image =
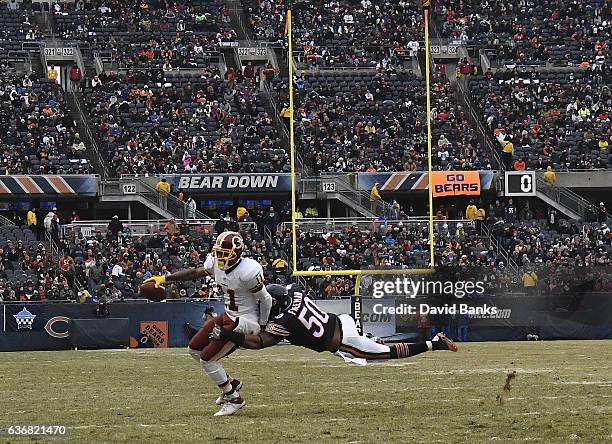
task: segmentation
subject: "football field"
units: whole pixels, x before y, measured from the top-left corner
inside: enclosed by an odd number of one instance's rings
[[[256,442],[349,442],[353,443],[406,442],[514,442],[533,441],[551,443],[577,441],[588,443],[612,442],[612,341],[562,341],[558,342],[461,343],[459,353],[434,352],[399,361],[371,363],[365,367],[351,366],[329,353],[317,353],[291,346],[280,346],[264,351],[239,351],[223,362],[230,373],[243,381],[247,406],[233,417],[213,418],[217,392],[200,367],[183,349],[0,353],[0,428],[16,425],[67,425],[68,433],[64,439],[73,442]],[[502,390],[509,371],[517,371],[508,391]],[[0,442],[25,442],[3,435]],[[496,399],[504,392],[503,401]]]

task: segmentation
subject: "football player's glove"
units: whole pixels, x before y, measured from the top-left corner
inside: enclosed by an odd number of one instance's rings
[[[166,276],[154,276],[150,278],[149,278],[142,283],[146,283],[153,282],[155,283],[155,287],[158,288],[166,283]]]
[[[224,329],[223,325],[216,324],[209,336],[210,340],[211,339],[226,341],[230,341],[234,343],[239,346],[244,345],[245,339],[245,335],[242,333]]]

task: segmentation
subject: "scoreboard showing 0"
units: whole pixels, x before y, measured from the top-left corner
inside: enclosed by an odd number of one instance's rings
[[[505,172],[505,196],[536,196],[536,178],[535,171],[513,171],[511,172]]]

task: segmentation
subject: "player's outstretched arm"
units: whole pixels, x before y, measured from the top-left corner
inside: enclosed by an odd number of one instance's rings
[[[167,282],[186,281],[190,281],[199,279],[208,275],[210,275],[209,271],[204,266],[199,268],[191,268],[185,269],[175,273],[165,276],[154,276],[144,281],[143,283],[154,282],[156,287],[158,288],[163,285]]]
[[[155,286],[159,287],[167,282],[186,281],[191,281],[212,275],[212,271],[214,263],[214,259],[212,255],[208,254],[203,267],[185,269],[166,276],[154,276],[144,281],[144,283],[151,282],[155,282]]]
[[[201,267],[199,268],[191,268],[185,269],[169,275],[166,277],[166,281],[172,282],[173,281],[191,281],[199,279],[210,275],[210,273],[206,267]]]
[[[282,338],[275,336],[263,331],[257,335],[245,334],[233,331],[225,330],[221,325],[216,325],[212,333],[212,338],[226,341],[230,341],[242,347],[249,349],[261,349],[269,347],[278,343]]]

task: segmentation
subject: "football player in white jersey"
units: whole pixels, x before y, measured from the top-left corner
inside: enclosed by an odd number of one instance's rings
[[[272,299],[264,284],[262,267],[258,262],[250,258],[242,257],[244,243],[240,233],[228,231],[220,233],[211,252],[207,257],[203,267],[186,269],[167,276],[155,276],[144,282],[155,282],[156,286],[160,286],[167,282],[196,280],[206,276],[213,276],[224,296],[225,302],[225,312],[205,323],[189,342],[189,353],[200,362],[206,373],[218,386],[222,392],[216,403],[222,406],[215,416],[225,416],[233,414],[246,404],[239,391],[243,385],[240,381],[229,376],[218,361],[239,348],[235,343],[212,338],[211,333],[216,324],[222,325],[224,329],[245,334],[258,334],[267,323],[272,303]]]

